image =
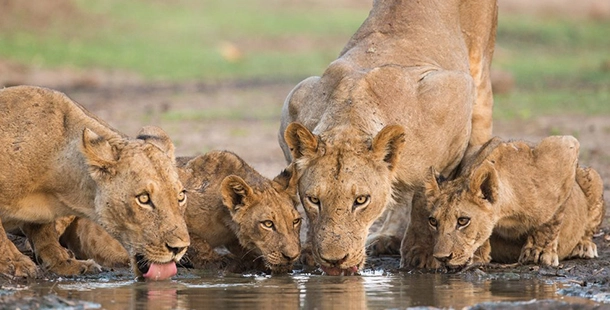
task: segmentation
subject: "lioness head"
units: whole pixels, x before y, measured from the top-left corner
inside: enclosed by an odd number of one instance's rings
[[[266,184],[258,184],[251,186],[240,177],[235,175],[226,176],[221,185],[221,191],[223,203],[229,210],[233,220],[237,225],[236,233],[241,246],[254,255],[262,258],[266,267],[275,273],[283,273],[291,270],[293,264],[300,255],[300,230],[302,219],[296,208],[296,183],[290,166],[272,181]]]
[[[365,262],[365,244],[368,231],[373,222],[381,215],[391,198],[397,162],[404,143],[404,130],[400,125],[385,126],[375,137],[366,137],[361,133],[343,133],[344,140],[334,144],[323,136],[316,136],[300,123],[290,123],[285,132],[285,139],[289,147],[299,175],[298,190],[300,199],[310,221],[310,235],[313,257],[328,275],[352,274],[362,268]]]
[[[186,225],[183,216],[185,211],[186,199],[185,193],[174,166],[174,148],[168,136],[158,127],[143,127],[136,140],[118,139],[105,139],[89,129],[84,129],[81,151],[84,155],[92,178],[96,184],[95,209],[98,222],[130,252],[134,272],[139,276],[156,279],[168,278],[176,273],[176,263],[183,255],[190,242]]]
[[[495,224],[493,208],[498,195],[498,180],[497,173],[489,162],[485,162],[469,173],[452,180],[442,180],[432,167],[425,181],[425,194],[427,202],[427,207],[430,215],[428,219],[429,227],[435,236],[433,256],[450,269],[456,269],[470,264],[475,253],[491,236]]]

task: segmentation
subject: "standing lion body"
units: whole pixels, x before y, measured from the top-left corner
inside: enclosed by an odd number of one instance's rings
[[[136,274],[153,278],[165,278],[175,274],[175,262],[181,258],[189,244],[189,237],[183,217],[185,199],[183,189],[174,166],[173,144],[161,129],[150,127],[144,128],[136,139],[129,139],[116,131],[61,93],[42,88],[21,86],[6,88],[0,91],[0,144],[3,148],[0,152],[2,167],[0,174],[0,248],[5,254],[0,263],[0,272],[23,276],[37,275],[36,265],[7,239],[5,230],[21,229],[32,243],[37,258],[52,272],[69,275],[93,270],[97,265],[91,261],[75,261],[59,244],[54,220],[60,217],[74,215],[91,219],[100,224],[129,250]]]
[[[368,238],[374,252],[398,251],[404,228],[408,224],[412,192],[422,183],[427,167],[433,166],[444,172],[452,171],[460,161],[468,145],[482,144],[490,138],[492,98],[489,71],[495,37],[496,5],[494,1],[462,1],[428,0],[424,1],[376,1],[367,19],[348,43],[337,60],[332,62],[321,77],[310,77],[296,86],[288,96],[283,107],[279,139],[287,160],[295,162],[300,178],[298,188],[302,203],[311,223],[304,260],[308,264],[318,263],[328,274],[354,273],[364,265],[368,229],[381,216],[387,205],[392,213],[379,234]]]

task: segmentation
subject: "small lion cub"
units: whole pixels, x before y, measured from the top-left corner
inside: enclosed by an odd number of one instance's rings
[[[533,145],[522,141],[503,142],[498,138],[492,139],[471,156],[464,160],[457,177],[447,181],[440,181],[433,169],[426,181],[425,192],[429,214],[428,224],[434,238],[433,257],[450,269],[463,267],[474,262],[483,263],[493,261],[505,263],[516,262],[558,266],[560,260],[571,258],[597,258],[597,249],[592,237],[599,227],[605,213],[602,179],[596,171],[590,168],[583,168],[578,165],[579,143],[573,136],[550,136]]]
[[[185,218],[192,241],[186,256],[196,268],[228,263],[230,271],[238,272],[249,269],[269,270],[273,273],[284,273],[290,271],[294,263],[300,255],[300,230],[302,219],[297,209],[296,184],[297,178],[291,165],[272,180],[265,178],[234,153],[226,151],[212,151],[197,157],[178,158],[177,162],[180,178],[187,189],[188,203]],[[221,257],[214,249],[224,246],[232,255]]]

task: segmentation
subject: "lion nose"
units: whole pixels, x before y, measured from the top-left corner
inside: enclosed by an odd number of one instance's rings
[[[166,244],[166,248],[175,255],[177,255],[186,249],[186,247],[174,247],[168,244]]]
[[[332,266],[337,266],[341,264],[347,260],[349,254],[346,254],[343,258],[339,259],[333,259],[322,257],[320,258],[327,263]]]
[[[282,253],[283,258],[287,261],[291,262],[295,261],[298,257],[298,253],[297,255],[293,255],[284,253]]]
[[[439,261],[443,263],[446,263],[453,258],[453,253],[445,254],[438,254],[436,253],[432,255]]]

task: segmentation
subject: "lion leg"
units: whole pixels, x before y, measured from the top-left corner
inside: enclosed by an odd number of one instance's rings
[[[59,240],[55,226],[55,222],[43,224],[36,224],[30,223],[22,225],[22,230],[30,241],[38,260],[42,262],[44,268],[54,273],[61,275],[73,275],[97,272],[101,271],[101,267],[91,259],[87,260],[78,260],[73,258],[65,248],[60,245]]]
[[[381,228],[367,237],[366,246],[368,255],[375,256],[385,254],[400,254],[401,242],[404,236],[404,233],[409,225],[410,217],[411,204],[413,197],[412,192],[404,193],[397,198],[397,203],[389,206],[384,213],[383,222]]]
[[[488,239],[475,251],[472,262],[476,264],[486,264],[490,262],[492,257],[491,254],[491,247],[490,240]]]
[[[252,252],[246,249],[237,241],[226,245],[225,246],[231,254],[223,256],[226,262],[226,269],[230,272],[237,273],[241,273],[252,270],[266,270],[265,261],[261,256],[256,256],[252,255]]]
[[[21,253],[15,245],[8,238],[5,230],[0,221],[0,250],[2,254],[0,257],[0,274],[5,274],[17,277],[34,277],[38,276],[39,272],[38,268],[34,262],[27,256]]]
[[[405,232],[401,245],[401,256],[400,269],[407,269],[415,268],[419,269],[437,269],[442,267],[442,264],[434,258],[433,254],[435,239],[428,225],[428,213],[425,207],[425,199],[422,191],[418,191],[413,198],[413,205],[411,213],[411,217],[409,225]]]
[[[532,263],[556,267],[559,265],[558,246],[559,232],[564,215],[563,209],[557,211],[550,221],[542,225],[529,234],[520,254],[519,261],[521,263]]]
[[[114,238],[99,225],[87,219],[76,217],[72,221],[64,230],[60,238],[60,242],[73,252],[78,259],[92,259],[102,266],[111,267],[127,267],[130,263],[130,258],[126,249]]]
[[[495,44],[498,9],[496,1],[480,0],[476,0],[465,3],[461,8],[460,14],[461,18],[461,25],[468,50],[470,73],[474,81],[476,89],[476,98],[473,106],[472,119],[472,130],[469,145],[470,147],[483,144],[492,138],[492,117],[493,99],[491,77],[491,66]]]
[[[188,259],[194,268],[199,269],[217,269],[224,268],[228,264],[230,259],[230,255],[226,256],[221,255],[215,251],[207,241],[195,235],[191,235],[191,243],[187,251],[187,255]]]
[[[579,242],[572,251],[569,257],[588,258],[593,258],[598,257],[597,247],[593,240],[593,235],[598,231],[605,214],[605,205],[603,197],[603,182],[599,174],[594,170],[590,168],[584,168],[578,167],[576,173],[576,182],[585,195],[587,202],[587,220],[585,233]]]
[[[301,250],[301,254],[299,259],[302,265],[309,267],[313,267],[317,266],[317,264],[314,258],[313,253],[313,249],[312,242],[313,238],[312,233],[313,235],[313,229],[309,226],[307,231],[306,240]]]

